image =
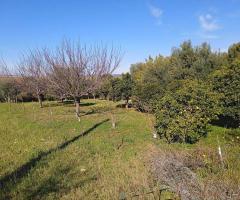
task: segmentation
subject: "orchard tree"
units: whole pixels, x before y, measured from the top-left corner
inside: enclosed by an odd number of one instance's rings
[[[13,77],[7,78],[5,77],[0,79],[0,101],[4,101],[8,102],[13,101],[17,102],[17,98],[19,93],[20,93],[20,89],[18,84]]]
[[[17,67],[20,75],[22,79],[23,85],[24,90],[28,91],[34,94],[38,99],[40,107],[41,109],[44,105],[42,104],[44,96],[47,90],[47,84],[45,72],[44,68],[45,66],[44,58],[42,52],[39,50],[33,50],[23,56]]]
[[[112,101],[115,101],[113,102],[121,100],[122,96],[122,81],[120,77],[113,77],[110,81],[110,86],[109,95]]]
[[[13,101],[17,102],[17,97],[20,92],[21,88],[21,81],[19,77],[15,76],[13,76],[5,61],[2,58],[0,61],[0,101],[4,101],[8,102]]]
[[[121,79],[122,83],[121,88],[122,92],[122,96],[124,99],[125,101],[126,99],[126,108],[130,107],[129,106],[129,100],[132,95],[132,90],[133,84],[131,76],[129,73],[125,73],[127,74],[122,74],[122,81]]]
[[[166,88],[167,85],[170,80],[169,67],[169,59],[162,56],[158,56],[154,59],[150,58],[145,62],[147,63],[139,63],[131,66],[131,74],[133,82],[133,96],[132,98],[133,102],[138,109],[144,111],[151,111],[153,106],[152,103],[156,101],[155,100],[164,95]]]
[[[107,75],[103,81],[102,82],[100,86],[98,91],[101,97],[104,97],[102,98],[106,100],[108,99],[109,101],[110,95],[111,81],[112,77],[111,75]]]
[[[156,103],[155,111],[156,121],[156,128],[161,137],[164,137],[169,143],[174,142],[183,142],[192,143],[196,142],[199,138],[207,134],[207,125],[211,120],[216,118],[220,111],[217,105],[218,101],[218,97],[216,93],[213,92],[209,86],[202,82],[199,82],[195,80],[185,80],[181,82],[181,86],[174,92],[169,92],[165,94],[163,98],[159,99]]]
[[[82,96],[86,95],[90,92],[94,91],[102,82],[105,78],[107,74],[111,74],[119,65],[121,59],[121,55],[119,50],[112,47],[110,49],[106,46],[96,45],[90,46],[82,45],[79,43],[73,43],[68,40],[64,40],[60,46],[56,50],[52,52],[48,50],[44,50],[44,56],[47,63],[46,73],[47,75],[48,81],[52,88],[65,96],[73,97],[76,107],[76,116],[80,122],[80,100]]]
[[[228,53],[228,63],[224,63],[226,64],[220,68],[212,73],[211,77],[214,88],[214,90],[220,94],[221,96],[220,106],[223,108],[221,113],[223,117],[225,124],[225,125],[229,125],[235,127],[236,127],[240,126],[240,43],[236,43],[238,44],[234,44],[229,48]]]
[[[227,120],[227,118],[231,118],[233,123],[231,123],[231,126],[235,127],[240,126],[240,59],[236,59],[236,60],[232,62],[229,66],[222,67],[222,68],[214,72],[212,76],[212,81],[214,86],[214,90],[221,94],[221,98],[220,105],[223,109],[222,116],[227,117],[225,120]]]

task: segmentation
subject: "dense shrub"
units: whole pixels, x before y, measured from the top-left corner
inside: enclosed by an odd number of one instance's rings
[[[193,47],[190,41],[186,41],[181,44],[179,48],[174,48],[170,57],[157,56],[154,58],[149,57],[144,63],[139,63],[132,65],[131,70],[134,85],[133,88],[133,101],[134,105],[138,110],[152,112],[156,115],[156,128],[161,137],[166,138],[168,142],[188,142],[192,143],[197,141],[200,137],[207,134],[207,127],[208,123],[217,117],[224,118],[223,126],[226,126],[229,118],[234,123],[232,127],[237,127],[240,119],[240,63],[239,59],[240,51],[239,43],[231,46],[228,53],[213,52],[208,44],[204,43],[199,46]]]
[[[207,131],[207,125],[210,120],[216,117],[220,110],[218,109],[217,104],[218,100],[217,95],[208,88],[204,83],[200,83],[196,81],[183,81],[181,87],[174,92],[168,92],[163,98],[159,99],[156,103],[155,111],[156,121],[156,128],[161,137],[165,137],[168,142],[186,142],[191,143],[195,142],[202,136],[206,135]]]
[[[230,65],[222,67],[221,69],[215,71],[212,76],[212,81],[214,86],[214,90],[221,94],[222,94],[221,101],[221,105],[223,109],[222,115],[226,117],[230,117],[234,121],[240,125],[240,59],[237,59],[230,64]]]

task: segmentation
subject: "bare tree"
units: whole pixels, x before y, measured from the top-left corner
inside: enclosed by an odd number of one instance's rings
[[[112,73],[119,65],[121,59],[121,55],[119,50],[113,48],[109,49],[100,45],[90,46],[82,45],[79,43],[73,43],[68,40],[64,40],[60,46],[53,52],[48,50],[44,50],[44,56],[47,63],[47,77],[50,84],[53,89],[66,96],[69,96],[73,98],[75,102],[76,108],[76,116],[80,122],[80,100],[83,95],[87,95],[90,91],[91,92],[100,85],[106,74]]]
[[[3,59],[0,59],[0,95],[5,101],[11,103],[9,102],[13,101],[17,103],[18,97],[19,92],[20,94],[20,85],[21,81],[18,76],[13,75],[12,71],[9,68],[6,63]]]
[[[3,58],[0,58],[0,76],[4,77],[2,76],[9,77],[10,75],[10,71],[6,63]]]
[[[18,65],[18,70],[22,78],[23,84],[25,90],[29,91],[36,95],[38,99],[40,107],[42,108],[43,107],[42,103],[44,95],[46,91],[46,77],[44,72],[46,71],[44,69],[45,65],[44,58],[42,52],[39,50],[35,50],[33,51],[29,51],[29,53],[23,56],[19,64]]]

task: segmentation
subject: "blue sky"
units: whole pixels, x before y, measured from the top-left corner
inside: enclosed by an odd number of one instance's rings
[[[179,45],[182,41],[190,39],[195,44],[199,44],[205,41],[211,44],[213,49],[225,51],[231,43],[240,42],[240,0],[74,0],[0,0],[0,56],[4,58],[10,66],[14,66],[23,52],[29,49],[38,47],[39,48],[47,46],[51,48],[55,47],[64,38],[69,38],[73,40],[79,40],[83,43],[102,43],[121,47],[125,54],[124,55],[121,65],[116,73],[124,72],[128,71],[130,64],[142,61],[150,55],[154,56],[158,54],[167,55],[171,54],[171,48]]]

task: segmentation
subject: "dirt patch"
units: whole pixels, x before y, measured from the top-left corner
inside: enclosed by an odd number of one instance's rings
[[[199,182],[195,173],[183,163],[181,154],[176,155],[176,153],[169,151],[161,151],[158,147],[150,146],[147,158],[153,175],[157,182],[169,186],[172,191],[179,195],[182,200],[202,200],[203,198],[202,196],[203,192],[201,183]]]

